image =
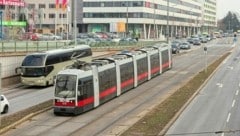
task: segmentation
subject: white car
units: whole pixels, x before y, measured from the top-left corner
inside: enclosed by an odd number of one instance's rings
[[[0,112],[3,113],[7,113],[9,109],[9,103],[7,99],[4,95],[1,95],[0,98],[1,102],[0,100]]]

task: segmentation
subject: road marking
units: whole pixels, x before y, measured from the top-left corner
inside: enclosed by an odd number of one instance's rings
[[[238,89],[236,92],[236,95],[238,95],[239,91]]]
[[[224,136],[224,134],[223,132],[221,136]]]
[[[229,113],[227,118],[227,122],[229,122],[231,115],[231,113]]]
[[[233,70],[233,67],[229,66],[226,68]]]
[[[223,87],[223,84],[219,83],[215,84],[221,88]]]
[[[235,104],[235,100],[233,100],[232,105],[233,108]]]

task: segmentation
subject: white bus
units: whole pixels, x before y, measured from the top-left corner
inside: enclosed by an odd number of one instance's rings
[[[81,46],[77,46],[66,48],[64,48],[53,50],[41,52],[29,54],[25,57],[22,63],[22,64],[17,70],[17,72],[19,68],[21,71],[21,81],[24,85],[37,86],[45,86],[52,85],[54,82],[54,78],[57,73],[61,70],[62,70],[66,67],[73,64],[75,59],[76,60],[86,62],[91,62],[92,58],[92,52],[90,46],[86,45],[79,45]]]

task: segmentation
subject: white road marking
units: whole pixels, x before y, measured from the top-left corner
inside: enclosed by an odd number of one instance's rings
[[[238,89],[236,92],[236,95],[238,95],[239,91]]]
[[[229,66],[226,68],[233,70],[233,67]]]
[[[233,100],[232,105],[233,108],[235,104],[235,100]]]
[[[227,122],[229,122],[231,115],[231,113],[229,113],[227,118]]]
[[[224,134],[223,132],[221,136],[224,136]]]
[[[215,84],[221,88],[223,87],[223,84],[219,83]]]

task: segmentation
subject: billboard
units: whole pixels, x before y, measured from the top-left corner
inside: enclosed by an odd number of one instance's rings
[[[23,0],[0,0],[0,5],[6,5],[19,6],[24,6],[25,4]]]

